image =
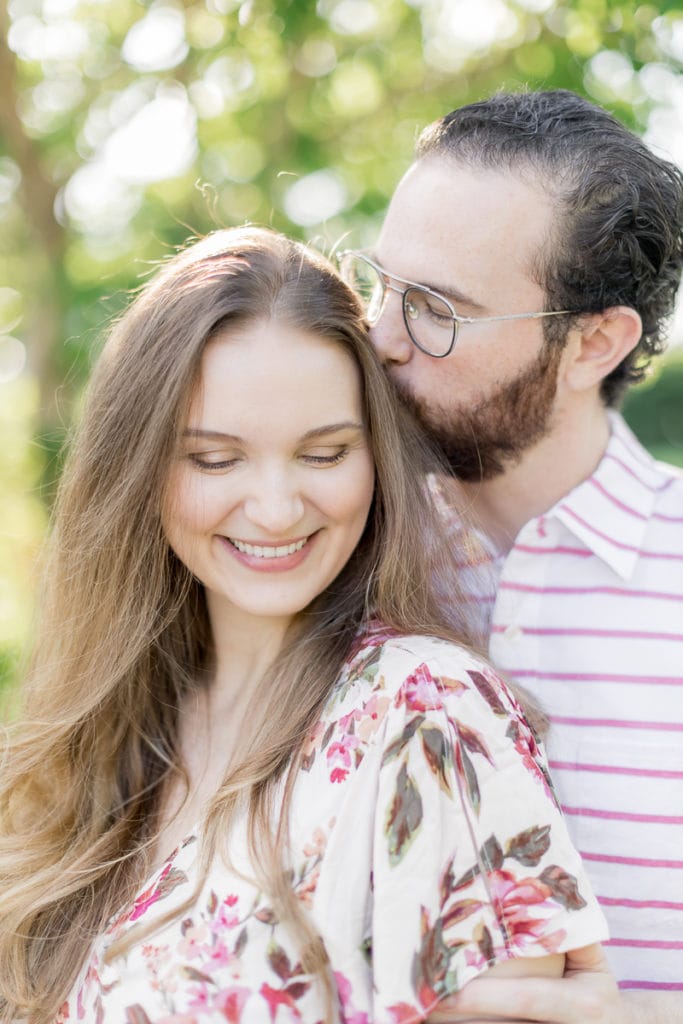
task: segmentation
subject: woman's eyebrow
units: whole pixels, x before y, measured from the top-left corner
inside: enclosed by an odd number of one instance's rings
[[[344,430],[352,430],[361,431],[365,429],[363,423],[355,421],[341,421],[336,423],[324,425],[310,429],[302,435],[301,440],[308,440]],[[183,432],[182,437],[204,439],[235,443],[243,443],[243,437],[219,431],[199,428],[186,428]]]
[[[302,440],[307,440],[329,434],[335,433],[344,430],[351,430],[362,431],[365,429],[363,423],[354,421],[342,421],[337,423],[326,425],[311,429],[302,435]]]
[[[235,443],[241,443],[243,439],[238,436],[218,431],[196,428],[186,428],[182,434],[182,438],[195,438],[225,441],[229,441]]]

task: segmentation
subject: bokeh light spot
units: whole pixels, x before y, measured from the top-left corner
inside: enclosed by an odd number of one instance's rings
[[[87,28],[84,24],[71,20],[63,20],[47,24],[32,14],[20,17],[11,24],[8,33],[8,45],[21,59],[29,61],[76,61],[85,54],[90,46],[90,40]]]
[[[373,66],[359,59],[355,59],[340,64],[331,77],[330,101],[335,112],[343,117],[359,117],[370,113],[378,108],[384,98],[384,90],[380,79]]]
[[[69,180],[61,194],[61,199],[66,215],[85,233],[91,235],[105,235],[119,232],[139,209],[142,199],[140,191],[132,188],[115,176],[102,159],[96,159],[80,167]]]
[[[0,203],[11,202],[21,181],[21,174],[17,165],[10,157],[0,157]]]
[[[22,317],[22,297],[19,291],[10,287],[0,287],[0,334],[8,334],[16,328],[21,321]]]
[[[7,335],[0,338],[0,383],[7,383],[19,377],[25,367],[27,355],[25,345],[19,340],[11,336]]]
[[[123,42],[122,51],[123,60],[137,71],[144,72],[167,70],[176,66],[186,57],[189,48],[185,36],[185,20],[182,12],[174,7],[166,6],[157,6],[151,8],[147,14],[130,28]]]
[[[332,29],[342,35],[356,35],[370,33],[376,28],[379,19],[377,8],[371,0],[339,0],[331,9],[329,13],[329,19]]]
[[[337,64],[337,54],[335,48],[330,41],[323,39],[309,38],[303,44],[294,59],[294,65],[301,73],[309,77],[321,77],[331,72]]]
[[[468,0],[451,0],[451,3],[426,8],[424,16],[425,38],[425,55],[429,63],[445,71],[458,71],[474,55],[484,53],[497,43],[508,42],[518,34],[520,25],[518,15],[502,0],[481,0],[475,5]]]
[[[307,227],[319,224],[341,212],[345,208],[347,201],[347,191],[344,183],[335,172],[327,169],[311,173],[293,184],[287,191],[284,198],[284,206],[286,214],[293,223]]]
[[[186,171],[194,160],[197,151],[196,128],[196,115],[182,86],[160,88],[155,98],[140,110],[124,125],[113,134],[104,147],[104,155],[113,172],[127,182],[143,184],[175,177]]]

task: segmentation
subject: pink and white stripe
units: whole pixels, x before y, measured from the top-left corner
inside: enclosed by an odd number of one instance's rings
[[[609,959],[623,988],[683,990],[683,474],[654,461],[638,443],[618,415],[613,415],[610,445],[595,473],[544,515],[524,525],[506,559],[491,557],[487,575],[481,573],[474,584],[480,597],[494,599],[489,626],[491,658],[496,665],[534,694],[551,714],[551,729],[547,744],[551,769],[574,842],[584,857],[594,888],[610,923]],[[478,605],[483,615],[491,606],[485,599]]]

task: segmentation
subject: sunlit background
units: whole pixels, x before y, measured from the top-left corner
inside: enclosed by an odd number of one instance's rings
[[[11,678],[30,627],[35,563],[59,466],[59,453],[104,326],[154,264],[190,235],[248,220],[285,230],[329,250],[344,236],[358,245],[372,242],[392,189],[408,163],[417,131],[437,115],[498,89],[569,87],[603,104],[660,151],[683,165],[683,19],[680,1],[634,6],[633,0],[337,0],[154,0],[11,0],[0,8],[0,678]],[[683,463],[683,314],[672,325],[672,352],[633,397],[626,412],[644,442],[660,456]]]

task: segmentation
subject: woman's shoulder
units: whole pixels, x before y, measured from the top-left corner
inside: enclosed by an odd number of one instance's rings
[[[394,660],[403,664],[437,657],[450,664],[462,669],[481,667],[486,664],[483,658],[465,645],[445,636],[425,633],[405,633],[372,619],[359,632],[348,660],[349,666],[364,661],[371,656],[378,661]]]
[[[435,635],[402,633],[376,622],[368,624],[360,635],[345,666],[342,682],[346,692],[351,687],[362,690],[369,688],[395,701],[414,707],[422,702],[428,710],[450,709],[454,700],[469,697],[467,701],[488,715],[519,717],[520,708],[503,680],[480,655],[454,640]]]

